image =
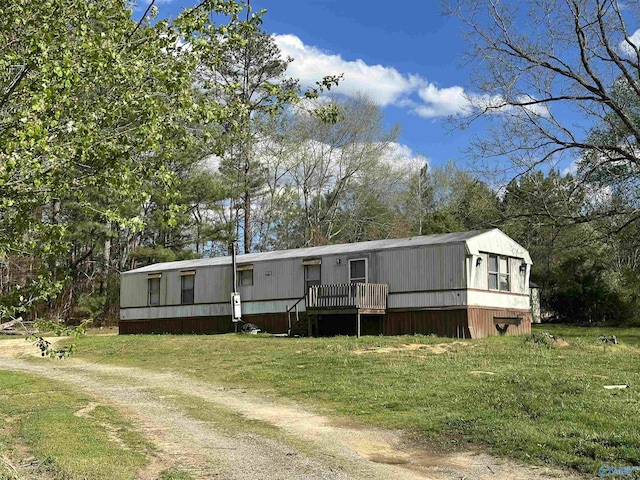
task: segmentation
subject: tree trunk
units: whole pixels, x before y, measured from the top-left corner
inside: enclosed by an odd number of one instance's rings
[[[251,252],[251,194],[247,190],[244,194],[244,253],[247,254]]]
[[[102,295],[106,294],[106,285],[109,273],[110,262],[111,254],[111,239],[110,235],[111,229],[111,222],[107,222],[107,235],[104,241],[103,261],[102,266],[100,289],[100,294]]]

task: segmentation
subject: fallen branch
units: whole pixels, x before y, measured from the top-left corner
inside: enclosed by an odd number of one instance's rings
[[[0,324],[0,331],[2,331],[10,328],[17,323],[21,323],[23,319],[21,318],[23,317],[19,317],[15,319],[8,322],[7,322]]]

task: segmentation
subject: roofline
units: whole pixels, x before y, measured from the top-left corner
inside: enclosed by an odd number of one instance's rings
[[[409,240],[420,237],[432,237],[442,235],[452,235],[456,233],[475,233],[464,239],[421,244],[405,245],[394,247],[374,247],[353,252],[348,251],[327,253],[323,254],[319,253],[315,255],[308,250],[325,247],[335,247],[355,245],[367,243],[370,241],[317,246],[294,249],[278,250],[245,254],[236,256],[236,262],[238,266],[247,264],[258,263],[268,261],[289,259],[296,258],[308,258],[328,256],[345,255],[353,253],[369,253],[392,249],[397,250],[411,249],[423,246],[440,245],[466,244],[467,240],[477,237],[497,229],[488,229],[484,230],[475,230],[464,232],[453,232],[445,234],[438,234],[407,237],[395,239],[383,239],[385,240],[396,241]],[[145,273],[181,271],[186,268],[196,268],[187,266],[179,267],[170,267],[170,264],[183,261],[157,263],[157,266],[164,264],[168,267],[155,269],[150,269],[154,264],[149,265],[121,273],[121,275],[125,275],[137,273]],[[300,252],[282,259],[267,258],[261,259],[259,258],[243,261],[243,256],[248,255],[255,256],[272,254],[275,252]],[[203,268],[232,265],[232,255],[214,257],[219,263],[208,265],[199,265],[197,268]],[[138,271],[144,268],[149,269],[142,272]],[[195,260],[209,260],[204,258]],[[377,242],[381,240],[373,240],[372,242]]]
[[[445,244],[449,245],[466,244],[466,240],[458,240],[449,242],[426,244],[409,245],[392,248],[375,248],[350,252],[337,252],[314,255],[304,255],[290,256],[282,258],[268,258],[258,259],[242,262],[243,255],[236,255],[236,263],[238,267],[245,265],[270,261],[278,261],[292,259],[323,257],[354,254],[357,255],[367,254],[380,251],[389,250],[399,251],[398,250],[414,249],[419,247],[441,245]],[[190,268],[202,268],[228,266],[232,264],[232,255],[216,257],[212,258],[221,259],[220,263],[208,265],[200,265],[196,267],[165,268],[157,270],[164,272],[180,271]],[[153,273],[153,271],[137,272],[142,268],[147,268],[153,266],[153,264],[137,269],[121,272],[121,276],[132,273]],[[264,253],[273,253],[271,252],[257,252],[250,255],[256,255]],[[163,262],[167,265],[175,262]],[[208,260],[203,258],[193,260]],[[223,258],[226,261],[222,262]]]

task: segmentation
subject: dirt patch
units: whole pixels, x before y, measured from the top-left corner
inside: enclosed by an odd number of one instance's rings
[[[495,375],[495,372],[485,371],[470,371],[469,374],[472,375]]]
[[[424,344],[405,344],[395,347],[371,347],[351,352],[357,355],[372,353],[383,354],[398,352],[412,352],[419,351],[437,354],[443,354],[457,347],[469,347],[473,344],[466,342],[450,342],[448,343],[443,343],[430,345]]]
[[[23,337],[0,340],[0,358],[20,358],[43,357],[39,349],[34,342]],[[56,348],[64,340],[69,337],[45,337],[45,339],[51,343],[51,347]]]
[[[137,477],[144,479],[158,478],[159,472],[172,468],[189,473],[196,478],[253,479],[257,478],[282,479],[392,479],[403,480],[432,479],[511,479],[526,480],[552,478],[578,478],[573,475],[544,468],[536,469],[471,451],[434,451],[410,442],[402,432],[374,428],[351,422],[338,422],[281,398],[269,398],[246,391],[194,380],[177,373],[158,373],[131,367],[120,367],[100,363],[92,364],[73,359],[61,361],[0,358],[0,368],[30,372],[73,385],[96,398],[96,406],[88,405],[75,413],[86,416],[102,402],[117,406],[158,449],[158,453]],[[197,420],[179,402],[185,395],[211,404],[212,408],[223,409],[242,419],[257,420],[275,427],[282,435],[270,436],[256,433],[241,426],[220,428],[209,422]],[[411,344],[395,351],[429,350],[469,344],[460,341],[436,345]]]

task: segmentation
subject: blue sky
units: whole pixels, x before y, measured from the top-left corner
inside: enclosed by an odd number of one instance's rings
[[[289,74],[309,86],[324,75],[342,73],[346,76],[337,91],[350,96],[358,91],[367,94],[382,107],[387,125],[401,124],[400,144],[407,157],[424,156],[434,167],[454,158],[461,166],[466,164],[463,151],[473,133],[479,131],[480,125],[465,131],[455,130],[447,120],[447,116],[459,114],[466,105],[463,94],[470,71],[460,67],[465,45],[460,34],[460,25],[453,19],[441,16],[439,2],[432,0],[406,0],[393,4],[371,1],[339,0],[252,0],[253,9],[265,8],[264,29],[274,35],[282,53],[294,58]],[[174,16],[184,8],[194,6],[194,0],[159,0],[160,17]]]

